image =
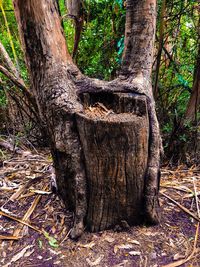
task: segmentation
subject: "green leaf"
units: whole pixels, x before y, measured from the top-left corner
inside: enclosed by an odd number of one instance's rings
[[[48,232],[44,231],[43,230],[44,235],[48,241],[49,245],[55,248],[58,248],[59,247],[58,242],[54,237],[50,236]]]
[[[40,240],[38,240],[40,250],[42,247],[42,241]]]

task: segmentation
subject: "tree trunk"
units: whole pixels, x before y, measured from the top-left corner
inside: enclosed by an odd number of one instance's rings
[[[162,52],[164,44],[164,35],[165,23],[165,19],[166,11],[165,13],[166,5],[166,0],[163,0],[162,2],[160,18],[159,36],[158,49],[156,60],[155,80],[154,89],[154,98],[157,99],[158,93],[158,85],[159,73],[161,64],[161,60]]]
[[[92,231],[107,229],[123,222],[133,225],[145,220],[151,223],[158,223],[158,202],[160,147],[160,140],[159,131],[152,94],[150,75],[151,71],[153,44],[155,29],[155,1],[127,1],[127,20],[125,44],[126,44],[122,71],[120,77],[110,82],[105,82],[83,76],[73,63],[66,46],[62,30],[56,1],[50,0],[43,1],[37,0],[14,0],[15,11],[24,48],[27,64],[40,112],[41,119],[45,121],[54,162],[58,192],[67,206],[75,212],[74,226],[71,232],[71,237],[75,238],[81,235],[85,227]],[[145,16],[145,22],[141,24],[140,16]],[[135,17],[134,21],[130,20],[131,16]],[[138,57],[133,58],[138,52]],[[131,50],[128,44],[131,43]]]
[[[184,161],[188,161],[191,164],[198,162],[200,157],[199,150],[200,144],[199,131],[199,127],[198,112],[200,112],[200,20],[199,18],[198,25],[199,27],[197,27],[198,31],[198,38],[197,43],[198,47],[197,53],[197,57],[194,68],[193,83],[192,90],[186,109],[185,114],[173,130],[169,141],[168,154],[171,155],[173,151],[174,158],[173,160],[176,164],[177,159]],[[179,137],[181,135],[187,135],[187,142],[182,142]],[[188,133],[187,125],[189,121],[194,128],[195,129],[190,128]]]
[[[83,26],[83,12],[82,1],[80,0],[66,0],[65,3],[66,6],[68,11],[68,16],[74,20],[75,30],[74,41],[74,45],[72,53],[72,58],[74,59],[76,56],[78,49],[79,42],[81,37],[81,34]]]
[[[200,110],[200,33],[199,36],[199,46],[197,55],[197,59],[195,68],[194,73],[194,77],[192,91],[191,96],[189,100],[185,114],[185,119],[188,120],[195,122],[195,119],[197,122],[197,114]],[[199,21],[199,25],[200,27],[200,23]]]
[[[131,225],[141,222],[143,207],[143,202],[144,180],[146,172],[148,156],[148,142],[149,134],[147,105],[146,104],[146,97],[133,94],[112,94],[103,94],[89,95],[85,104],[85,114],[77,114],[77,124],[81,142],[84,152],[87,176],[88,194],[88,208],[86,220],[90,231],[97,231],[107,229],[124,221]],[[93,110],[88,109],[88,106],[93,106]]]

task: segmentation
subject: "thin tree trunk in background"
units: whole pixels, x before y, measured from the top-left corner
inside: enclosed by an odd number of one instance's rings
[[[199,46],[197,56],[196,65],[194,71],[194,75],[192,91],[187,107],[184,118],[185,120],[189,120],[194,122],[197,121],[197,113],[199,112],[200,106],[200,32],[199,35]],[[199,26],[200,28],[200,24],[199,22]]]
[[[171,134],[168,149],[168,153],[171,157],[172,154],[175,155],[175,163],[177,160],[177,158],[182,158],[186,161],[188,156],[185,151],[190,151],[189,156],[198,162],[199,158],[198,148],[199,146],[199,139],[198,134],[199,136],[198,126],[199,122],[198,121],[198,113],[200,110],[200,19],[199,19],[197,28],[198,32],[198,47],[197,58],[195,63],[193,79],[193,83],[191,95],[188,102],[185,113],[181,120],[175,126]],[[179,135],[187,134],[190,138],[190,142],[192,142],[192,145],[187,143],[183,144],[183,143],[179,141]],[[187,133],[187,127],[185,127],[185,122],[191,122],[196,128],[195,132],[190,130],[195,136]]]
[[[78,49],[79,43],[81,36],[81,34],[83,26],[83,21],[82,8],[82,4],[81,0],[67,0],[65,1],[67,8],[68,12],[68,16],[69,16],[74,20],[75,28],[74,45],[72,55],[73,60],[76,56]]]
[[[34,122],[39,126],[39,130],[43,136],[40,135],[40,139],[44,137],[45,134],[41,125],[38,112],[38,107],[35,98],[29,88],[27,88],[17,69],[13,63],[2,43],[0,41],[0,58],[3,65],[0,65],[0,73],[4,74],[6,78],[10,80],[19,90],[17,92],[13,90],[6,93],[9,105],[9,117],[11,118],[12,124],[16,126],[17,131],[21,131],[20,124],[25,125],[29,124],[27,123],[32,120]],[[16,115],[20,113],[20,116]],[[8,121],[8,126],[10,123]],[[18,119],[17,121],[16,116]],[[21,104],[20,102],[21,99]]]
[[[164,0],[162,1],[161,12],[160,19],[159,36],[159,44],[158,48],[157,61],[155,75],[154,93],[154,98],[157,99],[158,89],[158,84],[159,72],[160,68],[161,58],[163,47],[164,34],[165,20],[165,14],[166,4],[166,0]]]
[[[151,85],[151,68],[153,56],[153,45],[155,32],[156,10],[156,1],[127,1],[127,15],[125,45],[121,76],[110,82],[89,78],[83,75],[73,63],[66,46],[61,25],[56,1],[50,0],[14,0],[15,11],[25,51],[26,60],[42,120],[45,121],[55,167],[58,192],[64,201],[75,213],[74,227],[71,232],[71,237],[75,238],[81,235],[85,227],[93,231],[103,230],[125,221],[130,225],[135,224],[144,219],[150,223],[158,223],[159,219],[158,203],[160,150],[160,138]],[[87,110],[95,112],[90,114]]]

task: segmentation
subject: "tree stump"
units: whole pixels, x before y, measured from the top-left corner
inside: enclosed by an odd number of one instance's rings
[[[57,184],[57,191],[66,205],[74,211],[74,223],[70,234],[72,238],[78,238],[83,232],[86,226],[92,231],[106,229],[125,221],[130,225],[139,223],[142,219],[142,213],[147,221],[154,224],[159,222],[158,205],[158,197],[160,170],[160,152],[161,144],[158,121],[156,116],[151,84],[151,75],[156,19],[156,0],[140,1],[127,0],[126,9],[126,19],[124,47],[120,75],[113,80],[108,82],[90,78],[82,74],[74,63],[67,48],[60,17],[57,1],[13,0],[14,8],[22,40],[31,83],[34,91],[36,106],[40,122],[44,127],[52,154]],[[82,93],[82,106],[79,98]],[[130,94],[126,92],[136,92]]]
[[[87,208],[86,223],[88,230],[94,232],[108,229],[125,221],[130,225],[135,225],[141,223],[143,219],[144,193],[144,187],[148,156],[149,130],[149,124],[146,100],[145,96],[131,93],[127,94],[123,93],[113,93],[102,93],[82,94],[82,101],[85,109],[83,113],[76,114],[77,124],[79,134],[84,154],[87,180]]]

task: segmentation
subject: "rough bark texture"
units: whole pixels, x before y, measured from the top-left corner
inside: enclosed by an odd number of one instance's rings
[[[78,101],[75,87],[68,70],[68,66],[72,61],[67,49],[62,29],[57,5],[56,1],[46,0],[48,1],[32,0],[29,1],[17,0],[14,3],[16,17],[18,21],[22,41],[24,45],[27,65],[29,69],[31,79],[34,86],[35,94],[36,99],[40,108],[40,115],[47,129],[49,141],[52,151],[57,178],[59,193],[65,202],[70,199],[66,194],[65,190],[71,179],[75,185],[77,190],[73,188],[76,203],[75,214],[76,212],[74,235],[78,235],[84,230],[83,221],[86,211],[85,184],[85,172],[82,161],[81,152],[81,147],[76,130],[74,111],[81,111],[82,107]]]
[[[77,114],[77,121],[78,129],[84,153],[87,177],[88,210],[86,219],[89,230],[94,231],[98,231],[110,228],[121,223],[121,221],[125,221],[130,225],[136,224],[142,222],[144,183],[147,165],[148,155],[148,142],[149,134],[148,115],[146,101],[146,97],[133,94],[112,94],[102,94],[90,95],[87,99],[86,107],[101,103],[108,110],[106,114],[101,116],[92,112],[88,114]]]
[[[156,223],[159,221],[158,206],[158,194],[160,174],[160,154],[162,151],[162,147],[159,130],[159,127],[155,110],[155,105],[152,93],[151,78],[151,69],[152,65],[156,24],[156,0],[127,0],[126,24],[125,33],[125,48],[123,56],[122,69],[122,76],[129,81],[130,84],[136,84],[137,91],[146,95],[148,107],[150,126],[149,149],[148,165],[145,186],[145,197],[146,219],[151,223]]]
[[[50,0],[43,1],[39,0],[14,0],[15,11],[25,52],[26,60],[38,105],[40,109],[40,117],[46,127],[54,161],[58,191],[63,200],[75,213],[74,227],[71,232],[71,237],[76,238],[83,232],[85,225],[92,231],[105,229],[123,221],[133,224],[140,222],[143,213],[145,220],[151,223],[158,223],[158,202],[160,147],[159,129],[155,111],[150,78],[155,27],[155,1],[151,0],[141,1],[127,1],[127,16],[124,58],[122,72],[120,77],[110,82],[106,82],[88,78],[81,74],[73,63],[66,46],[62,30],[56,1]],[[97,102],[109,109],[113,109],[114,113],[104,118],[91,118],[86,115],[85,106],[93,105]],[[99,214],[94,209],[100,201]],[[124,95],[120,97],[119,93]]]
[[[137,75],[143,74],[143,76],[150,77],[152,64],[153,52],[153,48],[155,35],[156,13],[156,0],[126,0],[126,16],[125,39],[125,47],[123,57],[122,71],[127,75],[127,73],[131,73]]]

